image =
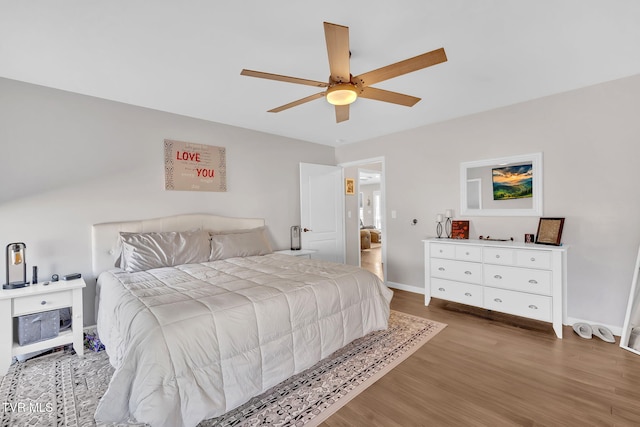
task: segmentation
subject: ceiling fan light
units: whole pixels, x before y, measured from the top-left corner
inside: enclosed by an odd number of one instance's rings
[[[333,86],[326,90],[326,98],[329,103],[333,105],[347,105],[353,103],[357,98],[357,92],[356,88],[352,85],[347,83],[342,83]]]

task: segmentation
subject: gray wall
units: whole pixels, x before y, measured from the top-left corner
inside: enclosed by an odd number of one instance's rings
[[[345,195],[345,246],[346,264],[355,265],[359,265],[359,252],[360,252],[358,208],[358,194],[353,195]],[[357,183],[358,179],[358,166],[346,166],[343,170],[343,174],[345,178],[353,178]]]
[[[562,242],[570,246],[568,258],[568,317],[620,327],[623,322],[640,236],[640,198],[636,176],[640,152],[640,75],[403,132],[341,147],[336,150],[336,160],[341,163],[384,155],[386,164],[387,276],[389,281],[420,289],[424,284],[422,239],[435,235],[435,215],[451,208],[459,218],[459,162],[539,152],[543,152],[544,172],[544,216],[566,217]],[[515,237],[521,241],[525,233],[536,233],[538,217],[470,217],[472,239],[484,234],[494,237]],[[409,224],[410,218],[417,218],[420,222],[414,227]],[[397,219],[391,219],[391,210],[397,210]]]
[[[148,218],[184,213],[206,212],[230,216],[265,218],[275,248],[289,248],[289,226],[299,223],[299,162],[335,164],[334,148],[104,100],[70,93],[0,78],[0,169],[3,179],[0,189],[0,249],[10,242],[23,241],[27,246],[27,264],[39,266],[41,279],[57,274],[81,272],[89,284],[84,293],[85,324],[92,324],[95,291],[91,268],[91,224],[102,222]],[[165,138],[227,147],[227,193],[164,191],[163,142]],[[0,277],[5,278],[5,262],[0,262]]]
[[[333,164],[384,156],[386,181],[387,279],[420,290],[424,283],[421,239],[435,234],[435,215],[450,208],[459,213],[459,162],[542,151],[544,156],[545,216],[566,216],[563,240],[569,247],[568,316],[621,327],[640,238],[640,200],[634,175],[640,155],[640,75],[629,78],[341,147],[333,148],[12,81],[0,78],[0,169],[4,175],[0,191],[0,248],[13,241],[27,242],[27,263],[40,266],[42,278],[58,273],[80,272],[90,281],[85,296],[85,324],[92,324],[94,288],[91,275],[90,228],[93,223],[195,212],[266,218],[275,247],[286,248],[289,244],[289,226],[299,223],[298,162]],[[163,190],[163,139],[168,138],[227,147],[228,187],[227,193],[169,192]],[[471,238],[481,234],[518,238],[537,229],[538,218],[471,218]],[[410,226],[411,218],[418,218],[418,225]],[[0,277],[4,277],[4,263],[0,263]],[[397,211],[397,219],[391,219],[390,211]]]

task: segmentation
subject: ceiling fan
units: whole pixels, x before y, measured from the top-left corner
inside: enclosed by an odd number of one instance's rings
[[[337,123],[349,120],[349,105],[359,97],[397,104],[411,107],[418,102],[421,98],[375,88],[370,85],[447,61],[444,47],[384,67],[355,76],[351,75],[350,64],[349,28],[345,26],[324,22],[324,27],[330,70],[329,82],[324,82],[243,69],[241,75],[305,85],[326,88],[326,90],[275,108],[268,111],[275,113],[324,97],[335,106],[336,119]]]

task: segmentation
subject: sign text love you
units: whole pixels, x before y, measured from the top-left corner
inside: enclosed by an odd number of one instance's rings
[[[196,143],[164,139],[164,149],[165,189],[176,191],[199,191],[226,192],[226,148]]]
[[[186,161],[200,163],[201,161],[201,153],[197,152],[184,151],[176,150],[176,160],[181,161]],[[215,178],[215,169],[202,168],[196,167],[195,170],[198,177],[204,177]]]

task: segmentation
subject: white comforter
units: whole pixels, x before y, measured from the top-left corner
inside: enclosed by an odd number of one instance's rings
[[[392,293],[375,275],[356,267],[282,255],[273,254],[264,256],[237,258],[200,264],[192,264],[133,273],[118,270],[102,273],[98,279],[99,295],[98,333],[105,345],[115,371],[108,389],[100,402],[95,415],[98,421],[122,422],[133,419],[156,426],[196,426],[201,420],[218,416],[238,406],[294,374],[304,370],[348,343],[373,331],[387,328]]]

